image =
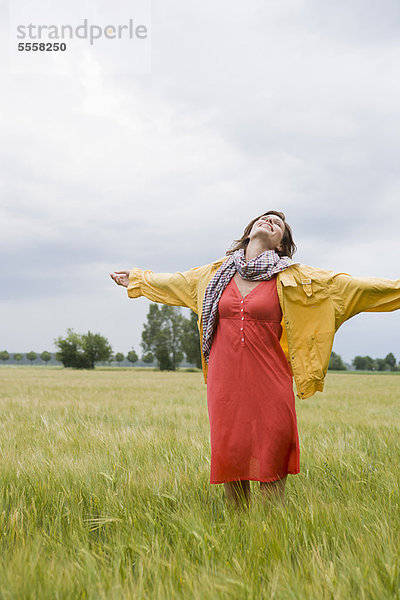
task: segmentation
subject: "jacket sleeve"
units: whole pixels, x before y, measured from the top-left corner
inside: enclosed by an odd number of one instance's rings
[[[338,289],[341,307],[340,313],[339,325],[360,312],[388,312],[400,309],[400,280],[391,280],[376,278],[353,277],[349,275],[340,273],[334,276],[334,280]]]
[[[198,313],[197,300],[197,291],[199,278],[201,273],[201,267],[196,267],[187,271],[171,273],[155,273],[150,270],[142,270],[138,268],[133,268],[130,272],[127,293],[130,298],[136,298],[143,296],[154,302],[170,305],[186,307]]]

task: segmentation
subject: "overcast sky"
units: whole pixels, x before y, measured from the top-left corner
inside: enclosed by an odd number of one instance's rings
[[[252,218],[269,209],[285,211],[299,249],[294,258],[299,262],[355,275],[399,279],[400,158],[400,3],[396,0],[323,2],[319,0],[173,1],[152,1],[150,27],[151,67],[148,73],[131,73],[129,49],[122,54],[120,73],[109,73],[102,61],[83,51],[80,60],[52,73],[15,73],[2,52],[0,247],[1,251],[0,348],[13,352],[54,350],[53,340],[71,327],[79,332],[96,331],[109,338],[114,350],[126,353],[132,346],[140,353],[141,328],[150,302],[129,299],[125,289],[114,284],[107,273],[136,266],[160,272],[183,270],[219,259]],[[357,354],[384,356],[391,351],[400,359],[400,312],[358,315],[339,330],[333,348],[348,361]],[[3,10],[1,31],[7,34],[8,14]]]

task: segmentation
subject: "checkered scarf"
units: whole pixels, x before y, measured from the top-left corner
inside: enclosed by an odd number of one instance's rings
[[[203,331],[202,348],[206,363],[208,361],[217,320],[218,312],[218,304],[221,296],[224,290],[234,275],[237,270],[242,278],[254,281],[261,280],[268,280],[291,265],[292,263],[291,259],[287,256],[281,257],[273,250],[267,250],[246,263],[244,249],[238,249],[224,261],[207,286],[204,297],[202,313],[203,317]]]

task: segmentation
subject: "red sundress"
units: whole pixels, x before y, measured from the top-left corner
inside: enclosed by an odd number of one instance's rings
[[[211,458],[210,484],[215,484],[237,480],[273,481],[288,475],[299,473],[299,443],[292,376],[286,357],[279,342],[282,332],[281,322],[282,314],[276,287],[276,278],[261,282],[243,298],[233,277],[220,298],[218,310],[219,315],[209,358],[207,382],[207,399],[210,424]]]

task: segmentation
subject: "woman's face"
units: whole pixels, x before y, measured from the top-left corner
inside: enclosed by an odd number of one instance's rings
[[[249,235],[250,241],[256,238],[261,239],[268,245],[269,249],[273,249],[282,250],[281,242],[283,238],[285,227],[283,220],[279,216],[272,214],[262,216],[254,223]]]

